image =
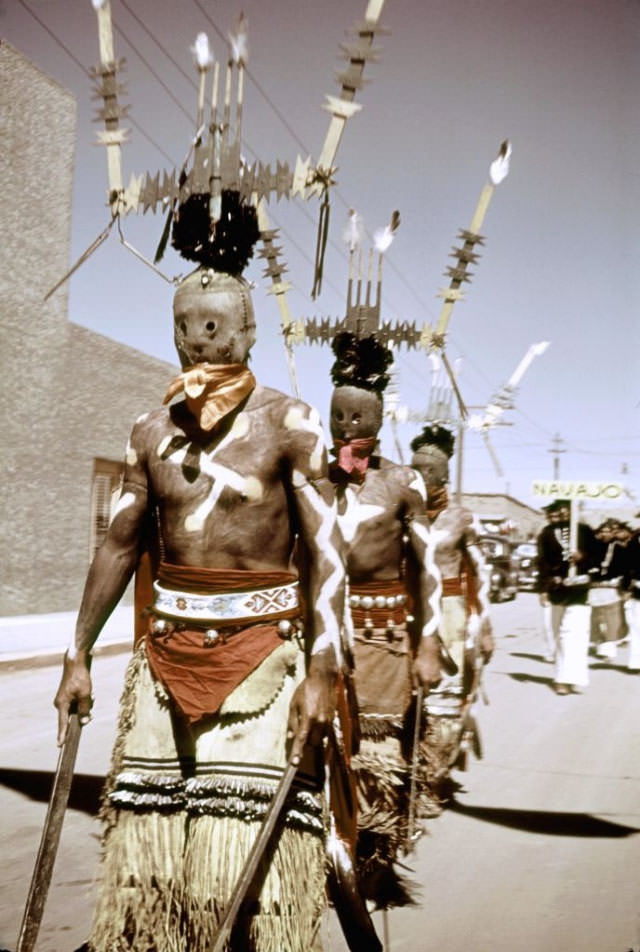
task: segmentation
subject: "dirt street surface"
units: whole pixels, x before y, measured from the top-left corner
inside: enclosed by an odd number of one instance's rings
[[[460,787],[449,810],[428,823],[428,831],[407,861],[409,874],[421,887],[422,903],[413,909],[392,912],[385,923],[378,912],[374,917],[380,936],[387,934],[389,952],[639,952],[640,938],[640,675],[626,673],[627,647],[622,647],[615,662],[592,661],[591,683],[583,695],[557,697],[552,690],[553,667],[542,659],[544,649],[537,596],[520,593],[514,602],[493,607],[498,649],[484,679],[491,704],[478,708],[485,759],[470,759],[468,771],[453,773]],[[0,742],[0,823],[4,857],[0,873],[0,949],[14,950],[40,836],[52,774],[56,764],[54,695],[60,672],[54,667],[13,670],[0,668],[0,709],[3,727]],[[96,704],[93,720],[82,736],[76,775],[38,945],[39,952],[71,952],[84,940],[90,919],[100,831],[94,817],[114,735],[117,704],[127,658],[125,654],[96,658],[93,669]],[[343,952],[347,948],[332,914],[323,927],[325,952]]]

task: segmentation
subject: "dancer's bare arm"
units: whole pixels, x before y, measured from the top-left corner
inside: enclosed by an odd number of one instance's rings
[[[293,739],[292,755],[300,755],[305,742],[318,742],[333,718],[336,678],[342,655],[340,634],[344,608],[345,573],[334,492],[327,475],[327,461],[324,440],[317,413],[299,404],[288,416],[288,455],[291,485],[300,543],[305,548],[306,584],[305,599],[309,608],[310,631],[306,632],[310,660],[306,679],[298,688],[291,705],[289,729]]]
[[[138,560],[141,527],[145,518],[147,506],[147,483],[139,432],[134,428],[127,452],[128,460],[120,500],[105,540],[96,553],[89,570],[77,621],[75,633],[65,657],[60,685],[54,700],[58,713],[58,745],[64,743],[70,707],[75,702],[79,718],[85,722],[89,719],[92,702],[92,689],[89,667],[91,650],[102,628],[123,594],[132,576]]]

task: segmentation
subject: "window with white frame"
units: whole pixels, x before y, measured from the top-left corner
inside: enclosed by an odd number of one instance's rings
[[[90,542],[89,556],[91,560],[105,537],[119,498],[123,471],[123,463],[100,459],[95,459],[92,484]]]

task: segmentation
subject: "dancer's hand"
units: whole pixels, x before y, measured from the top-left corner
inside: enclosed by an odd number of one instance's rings
[[[306,677],[297,687],[290,704],[287,737],[291,745],[289,759],[299,763],[305,744],[316,745],[321,743],[333,718],[335,710],[337,667],[334,653],[332,648],[329,652],[320,652],[312,657]]]
[[[422,686],[425,694],[438,685],[442,678],[440,647],[439,637],[435,636],[421,638],[414,662],[414,672],[417,679]]]
[[[84,725],[91,720],[91,709],[93,705],[92,686],[88,663],[88,656],[83,653],[78,653],[72,660],[65,653],[63,671],[60,684],[53,702],[58,711],[58,729],[57,742],[58,746],[62,746],[65,740],[71,706],[74,705],[80,724]]]

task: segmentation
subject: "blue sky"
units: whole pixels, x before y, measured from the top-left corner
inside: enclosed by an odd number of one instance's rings
[[[358,95],[365,108],[348,124],[338,156],[324,288],[319,301],[310,301],[317,202],[279,202],[270,208],[294,287],[290,302],[294,317],[344,315],[348,255],[341,237],[349,206],[360,212],[370,233],[387,222],[393,209],[400,210],[402,224],[386,258],[382,313],[386,320],[433,321],[439,312],[438,293],[458,229],[468,226],[489,166],[504,137],[514,143],[510,175],[495,192],[482,230],[487,240],[465,299],[454,308],[446,349],[451,360],[462,358],[459,385],[469,406],[484,406],[535,341],[550,340],[551,347],[529,367],[516,396],[516,407],[491,437],[505,475],[499,477],[478,435],[465,436],[464,488],[470,491],[505,491],[532,504],[531,482],[553,475],[552,438],[558,432],[564,441],[559,470],[563,478],[624,481],[633,494],[640,495],[638,272],[640,25],[638,0],[386,0],[381,20],[392,32],[380,39],[381,60],[366,70],[371,83]],[[244,150],[266,162],[320,152],[329,116],[320,108],[326,94],[337,94],[338,47],[347,28],[365,14],[365,0],[324,0],[320,3],[242,0],[249,24],[250,70],[260,86],[249,80],[245,89]],[[141,129],[178,165],[193,133],[196,76],[189,48],[200,30],[208,32],[216,57],[227,59],[223,36],[232,28],[241,6],[221,0],[113,0],[116,54],[126,58],[127,102],[137,123],[123,152],[124,177],[170,165]],[[71,257],[73,261],[107,223],[106,156],[94,143],[90,84],[83,70],[98,62],[96,18],[89,0],[5,0],[0,6],[0,34],[78,99],[78,126]],[[161,358],[173,362],[171,287],[134,259],[113,235],[70,281],[69,318]],[[275,302],[265,291],[260,259],[253,260],[246,275],[256,282],[255,301],[259,337],[252,360],[260,381],[287,390],[289,386]],[[426,353],[400,351],[395,360],[400,403],[418,414],[428,405],[430,375]],[[330,394],[328,348],[305,347],[295,353],[303,395],[326,419]],[[125,237],[152,257],[163,223],[149,214],[124,221]],[[173,253],[164,262],[170,275],[189,270]],[[420,423],[398,428],[404,452]],[[388,456],[396,452],[387,426],[382,445]]]

